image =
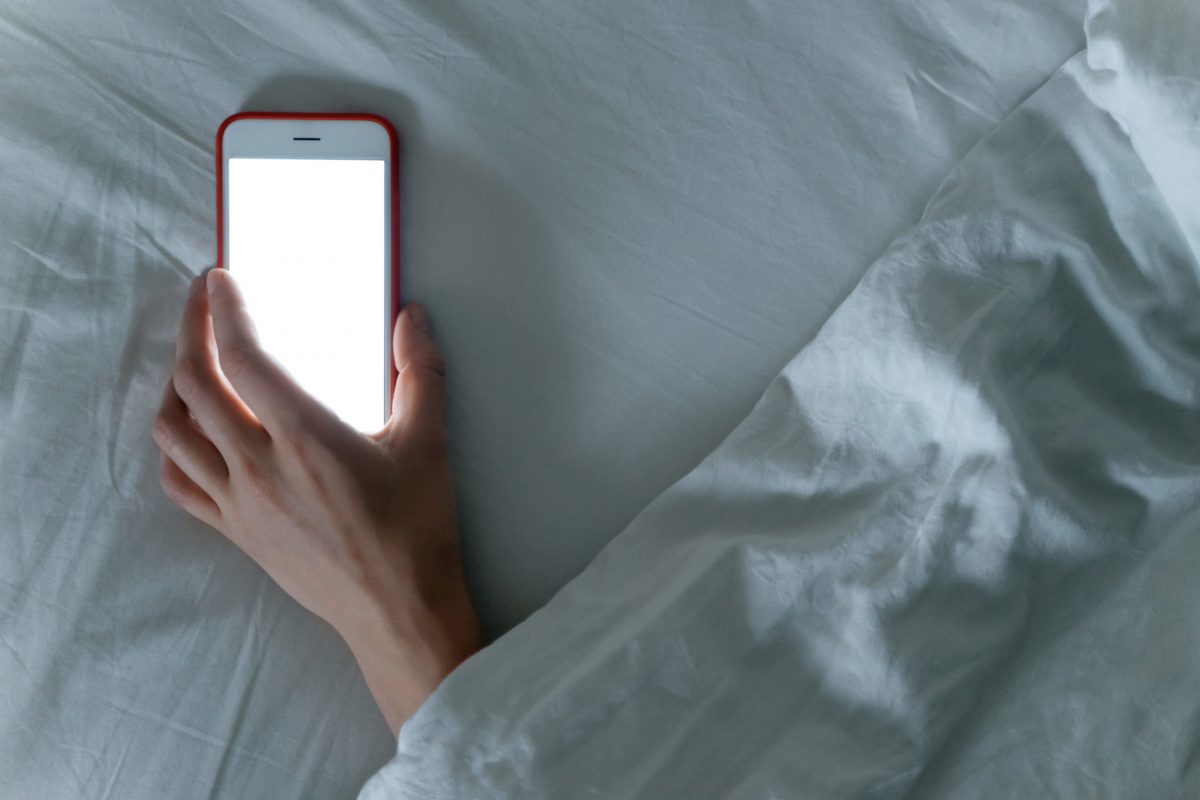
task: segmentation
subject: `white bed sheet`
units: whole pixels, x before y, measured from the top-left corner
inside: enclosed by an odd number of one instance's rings
[[[549,604],[457,670],[402,729],[397,757],[364,791],[363,800],[599,797],[746,800],[766,798],[1188,798],[1200,796],[1200,581],[1200,316],[1200,50],[1200,7],[1191,0],[1094,0],[1089,18],[1089,45],[973,149],[933,197],[920,223],[890,246],[816,336],[772,383],[752,413],[697,469],[659,497]]]
[[[917,219],[927,197],[965,151],[1081,45],[1082,2],[933,3],[603,4],[540,2],[464,5],[442,2],[224,5],[133,2],[106,4],[48,1],[0,9],[0,719],[0,794],[20,798],[350,796],[393,747],[344,647],[223,542],[170,507],[157,489],[157,456],[148,435],[187,278],[213,261],[212,136],[221,118],[239,109],[372,110],[392,117],[404,134],[404,288],[429,306],[449,360],[452,433],[470,579],[490,631],[505,631],[562,586],[659,491],[687,471],[738,422],[779,368],[811,336],[890,238]]]

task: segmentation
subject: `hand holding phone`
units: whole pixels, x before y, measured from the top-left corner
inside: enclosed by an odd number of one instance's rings
[[[481,646],[479,626],[462,571],[443,417],[442,362],[420,307],[410,306],[399,319],[396,225],[397,141],[389,126],[375,118],[331,119],[314,115],[238,115],[225,122],[218,137],[219,264],[225,266],[193,281],[181,320],[175,364],[153,429],[163,454],[162,486],[175,503],[221,532],[252,558],[294,599],[332,625],[344,637],[393,732],[454,667]]]
[[[394,329],[394,355],[402,370],[396,385],[392,416],[381,431],[369,436],[356,431],[304,391],[261,346],[231,271],[216,270],[192,283],[180,324],[175,367],[154,425],[154,439],[164,453],[162,485],[175,504],[218,530],[263,567],[284,591],[339,632],[354,654],[393,732],[458,664],[480,647],[480,632],[461,566],[443,415],[443,363],[418,307],[407,308]]]

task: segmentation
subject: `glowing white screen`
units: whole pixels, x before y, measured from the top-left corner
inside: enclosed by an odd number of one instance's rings
[[[265,348],[279,359],[304,388],[355,428],[366,431],[380,428],[384,420],[386,368],[385,172],[383,160],[337,160],[230,158],[228,162],[228,265],[238,281]]]

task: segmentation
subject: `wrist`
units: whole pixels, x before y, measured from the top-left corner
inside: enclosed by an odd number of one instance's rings
[[[482,644],[479,623],[465,586],[462,582],[460,588],[443,584],[433,597],[409,598],[407,602],[380,600],[369,604],[370,609],[359,616],[352,626],[341,626],[339,630],[357,661],[366,681],[394,733],[456,667],[480,649]]]

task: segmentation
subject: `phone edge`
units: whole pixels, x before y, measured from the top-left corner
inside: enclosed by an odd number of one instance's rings
[[[398,373],[390,342],[401,308],[402,297],[400,288],[401,262],[400,165],[402,149],[399,134],[389,120],[377,114],[365,113],[280,112],[255,111],[240,111],[224,119],[216,131],[215,144],[217,268],[225,268],[223,257],[224,220],[223,211],[223,135],[228,126],[241,119],[310,119],[371,121],[382,126],[388,134],[391,159],[389,188],[391,237],[390,282],[388,323],[385,344],[385,356],[390,367],[384,398],[384,419],[389,419]]]

